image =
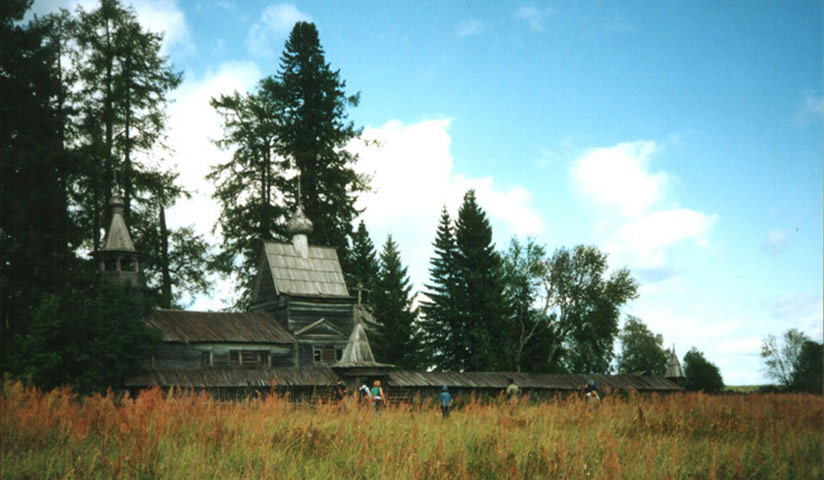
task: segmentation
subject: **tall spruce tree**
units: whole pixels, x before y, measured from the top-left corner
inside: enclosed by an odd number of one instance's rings
[[[339,248],[340,258],[346,258],[345,251],[348,245],[353,223],[359,212],[354,205],[358,194],[367,188],[367,180],[352,169],[358,157],[343,148],[361,132],[346,117],[346,106],[357,106],[360,95],[345,96],[345,85],[338,70],[333,70],[326,61],[315,24],[297,21],[286,43],[277,77],[283,91],[284,108],[280,116],[279,151],[282,156],[290,159],[301,175],[302,201],[305,213],[315,226],[309,240],[314,244]]]
[[[429,283],[425,285],[425,295],[420,303],[422,332],[425,352],[430,356],[426,367],[444,371],[454,371],[460,369],[456,353],[461,346],[457,328],[458,319],[455,294],[456,278],[455,258],[456,252],[454,231],[451,218],[445,206],[442,209],[435,240],[433,244],[434,254],[430,261],[430,276]]]
[[[463,203],[459,210],[455,228],[455,247],[454,266],[457,273],[454,292],[457,310],[456,324],[460,347],[456,352],[459,370],[467,371],[499,370],[506,365],[506,359],[500,355],[499,337],[507,328],[500,255],[496,252],[492,238],[492,229],[485,213],[477,203],[474,190],[469,190],[464,197]]]
[[[380,256],[380,269],[371,300],[374,318],[379,324],[372,342],[376,360],[395,365],[399,368],[413,370],[419,368],[421,361],[421,337],[416,323],[417,311],[413,306],[414,297],[408,274],[408,268],[402,265],[398,246],[389,235]]]
[[[215,198],[219,200],[223,208],[219,222],[225,242],[218,256],[217,268],[227,273],[235,272],[238,258],[246,271],[254,270],[263,240],[284,238],[286,221],[299,203],[314,226],[309,243],[337,248],[345,270],[349,270],[347,250],[352,231],[352,223],[359,213],[354,206],[358,194],[368,188],[368,179],[357,174],[352,167],[358,158],[343,148],[361,132],[346,118],[346,106],[357,106],[358,96],[346,96],[340,74],[326,63],[315,25],[298,21],[287,40],[278,73],[262,80],[255,91],[246,95],[234,94],[213,99],[212,104],[224,120],[224,137],[217,142],[220,147],[235,149],[232,160],[213,169],[208,178],[216,183]],[[241,281],[239,307],[249,301],[251,296],[251,281]]]
[[[349,257],[347,261],[348,269],[344,273],[349,290],[353,295],[356,290],[364,289],[371,293],[375,290],[379,272],[379,266],[374,245],[366,228],[365,223],[361,220],[352,238],[352,244],[348,251]],[[362,295],[361,300],[365,303],[369,303],[368,292],[365,299]]]

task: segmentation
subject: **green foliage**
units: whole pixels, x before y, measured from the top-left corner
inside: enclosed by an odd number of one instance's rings
[[[454,264],[456,252],[454,232],[451,219],[445,206],[442,210],[435,241],[433,242],[434,254],[430,261],[430,283],[426,284],[427,292],[421,302],[421,323],[426,351],[430,353],[433,365],[440,370],[448,370],[457,368],[456,349],[450,347],[457,344],[457,324],[458,320],[455,290],[457,271]]]
[[[359,286],[370,291],[375,291],[375,283],[378,278],[379,266],[373,242],[370,238],[364,222],[361,220],[352,238],[352,244],[347,253],[349,257],[345,263],[347,267],[344,272],[349,290],[354,296],[354,292]],[[366,298],[363,302],[367,302]]]
[[[824,364],[822,344],[812,340],[807,340],[802,345],[800,353],[796,361],[792,377],[792,386],[795,390],[818,394],[822,394],[822,378],[824,375]]]
[[[572,251],[562,248],[556,251],[547,263],[548,272],[545,280],[546,314],[550,321],[550,342],[546,347],[545,367],[551,371],[565,371],[577,373],[607,373],[612,359],[614,340],[617,334],[621,306],[637,296],[638,285],[626,268],[615,271],[607,278],[606,273],[608,269],[607,256],[595,247],[578,245]]]
[[[659,334],[655,336],[638,317],[629,316],[618,337],[621,343],[621,352],[617,359],[618,374],[627,374],[641,372],[648,375],[661,376],[665,375],[669,353],[663,347],[663,337]]]
[[[380,269],[370,301],[375,319],[379,324],[376,334],[372,339],[372,348],[377,361],[396,365],[398,369],[415,370],[421,366],[421,338],[416,324],[417,312],[413,305],[414,298],[406,267],[402,265],[397,245],[389,235],[380,256]]]
[[[502,349],[512,362],[505,370],[532,371],[537,362],[524,361],[531,353],[535,354],[548,328],[549,322],[545,314],[541,287],[547,272],[546,259],[546,252],[543,246],[539,245],[532,239],[528,239],[526,245],[522,245],[513,237],[508,250],[503,255],[503,271],[504,294],[509,312],[508,327],[500,338]]]
[[[761,355],[765,363],[767,376],[779,382],[779,384],[786,388],[793,388],[793,380],[794,374],[803,346],[809,339],[804,333],[797,329],[791,329],[784,333],[783,343],[780,347],[775,336],[769,335],[762,343]]]
[[[501,275],[501,261],[492,241],[492,229],[485,213],[477,203],[474,190],[470,190],[465,194],[455,225],[455,243],[456,247],[454,261],[456,272],[455,298],[459,313],[458,320],[459,343],[457,350],[458,369],[462,371],[488,371],[501,369],[503,361],[497,351],[499,337],[506,327],[505,318],[505,305]]]
[[[311,244],[336,247],[344,264],[348,259],[347,249],[354,219],[359,215],[353,204],[358,194],[368,188],[368,180],[356,174],[352,167],[358,158],[342,148],[360,133],[351,122],[346,122],[346,106],[357,106],[357,96],[347,97],[344,92],[345,84],[326,62],[315,25],[298,21],[287,40],[278,75],[262,79],[254,92],[244,95],[236,93],[212,99],[211,103],[223,120],[224,136],[216,142],[221,148],[233,149],[233,158],[225,164],[214,167],[208,177],[216,186],[214,197],[222,204],[222,210],[218,223],[225,240],[215,262],[216,269],[228,274],[236,273],[239,263],[243,271],[253,271],[258,261],[263,240],[285,240],[288,215],[301,203],[307,216],[315,226],[309,238]],[[253,277],[245,277],[237,287],[241,295],[237,306],[242,307],[251,300]]]
[[[706,393],[720,393],[724,388],[723,381],[717,366],[707,360],[702,353],[694,347],[686,353],[683,360],[684,368],[684,374],[686,378],[685,388],[690,391],[702,391]]]
[[[70,385],[80,393],[102,392],[109,388],[121,388],[125,377],[138,371],[148,355],[152,354],[160,336],[149,330],[143,320],[148,312],[150,304],[144,296],[129,289],[100,285],[95,287],[90,275],[84,275],[58,293],[43,295],[26,316],[28,327],[25,332],[17,334],[9,346],[4,370],[16,376],[29,379],[35,384],[44,388],[51,388],[62,385]]]

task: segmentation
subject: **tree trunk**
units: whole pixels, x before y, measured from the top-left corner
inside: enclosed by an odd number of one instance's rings
[[[161,297],[159,303],[160,308],[171,309],[172,292],[171,279],[169,268],[168,237],[168,231],[166,226],[165,213],[165,208],[161,203],[160,208],[160,216],[159,221],[160,225],[161,245],[161,268],[162,276]]]

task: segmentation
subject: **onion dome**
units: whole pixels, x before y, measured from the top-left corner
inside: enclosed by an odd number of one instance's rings
[[[295,213],[287,222],[287,232],[292,235],[297,235],[301,234],[306,235],[310,234],[313,230],[313,224],[305,215],[302,209],[299,205]]]

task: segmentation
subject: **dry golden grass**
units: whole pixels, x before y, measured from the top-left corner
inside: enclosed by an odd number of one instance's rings
[[[578,398],[512,405],[468,400],[445,421],[434,404],[389,406],[378,418],[369,407],[328,405],[296,407],[280,397],[235,402],[219,402],[205,395],[167,395],[155,388],[134,399],[109,395],[78,398],[65,388],[43,393],[6,380],[0,400],[0,470],[3,478],[166,478],[170,479],[237,478],[347,478],[432,479],[561,478],[649,479],[724,478],[759,479],[820,478],[822,465],[822,397],[809,395],[711,396],[696,394],[608,397],[594,410]]]

